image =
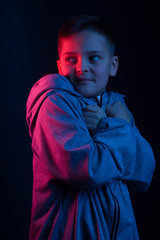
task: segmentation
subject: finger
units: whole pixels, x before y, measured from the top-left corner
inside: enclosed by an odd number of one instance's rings
[[[87,105],[84,111],[96,112],[97,110],[97,106],[95,105]]]
[[[86,123],[96,124],[100,121],[97,119],[88,117],[84,117]]]
[[[118,102],[114,102],[111,106],[112,107],[116,106],[114,105],[118,106],[123,105],[121,101],[116,101]]]
[[[107,104],[105,111],[106,109],[106,113],[109,117],[112,113],[112,106],[108,106]]]
[[[111,105],[106,105],[106,109],[110,110],[116,106],[122,106],[123,105],[120,101],[116,101],[118,102],[115,102]]]
[[[83,113],[84,117],[86,117],[95,118],[96,116],[94,112],[86,111]]]
[[[92,124],[90,124],[86,123],[87,127],[89,131],[93,131],[96,127],[96,125]]]

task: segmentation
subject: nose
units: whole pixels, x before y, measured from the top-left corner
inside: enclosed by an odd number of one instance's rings
[[[76,71],[78,74],[82,74],[88,72],[89,70],[89,69],[88,65],[86,61],[82,59],[83,60],[79,60],[76,66]]]

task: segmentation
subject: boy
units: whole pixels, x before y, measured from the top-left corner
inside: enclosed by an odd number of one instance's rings
[[[155,162],[151,147],[148,143],[140,134],[134,123],[133,117],[125,105],[124,96],[120,94],[106,91],[109,76],[115,76],[118,68],[118,58],[115,54],[115,45],[111,31],[104,19],[94,16],[79,16],[73,18],[63,25],[58,35],[58,47],[59,59],[57,63],[59,74],[49,74],[38,81],[31,90],[27,103],[27,121],[32,139],[33,159],[33,200],[30,233],[30,239],[78,240],[139,239],[134,215],[128,189],[129,187],[139,191],[146,191],[150,184],[155,166]]]

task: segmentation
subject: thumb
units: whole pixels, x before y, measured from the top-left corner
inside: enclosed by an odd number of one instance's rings
[[[107,104],[105,109],[107,116],[111,116],[112,114],[112,106],[108,105]]]

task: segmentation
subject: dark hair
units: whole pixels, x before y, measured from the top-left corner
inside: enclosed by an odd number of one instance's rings
[[[113,33],[106,19],[107,18],[97,16],[89,15],[80,15],[72,18],[62,25],[61,29],[59,30],[58,37],[58,53],[60,57],[61,45],[61,40],[64,38],[66,38],[76,33],[78,33],[86,29],[95,31],[105,36],[107,40],[110,44],[110,48],[113,54],[115,54],[116,46],[114,38]]]

